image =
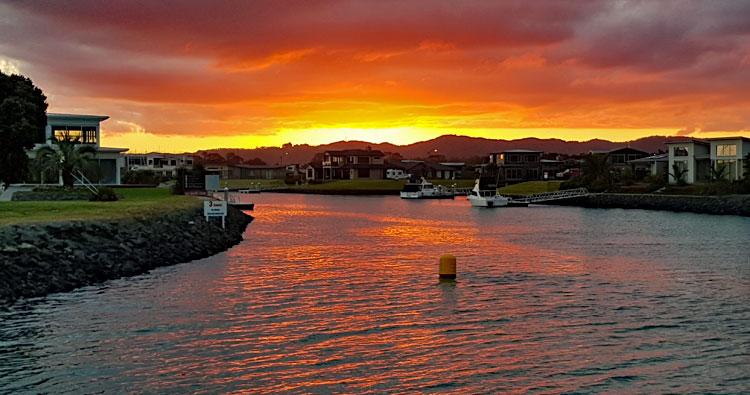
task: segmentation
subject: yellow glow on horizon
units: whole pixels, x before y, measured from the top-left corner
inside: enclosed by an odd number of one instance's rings
[[[131,152],[191,152],[216,148],[241,148],[250,149],[260,147],[279,147],[285,143],[318,145],[341,141],[364,141],[376,144],[385,142],[402,145],[428,140],[446,134],[455,134],[464,136],[511,140],[532,137],[584,141],[598,138],[613,141],[622,142],[655,135],[666,136],[674,135],[675,131],[671,129],[534,129],[526,128],[453,130],[413,127],[371,128],[358,128],[343,127],[339,128],[283,129],[274,134],[256,135],[199,136],[181,135],[164,135],[140,132],[111,133],[103,132],[103,146],[129,148]],[[719,132],[699,133],[690,136],[695,137],[710,137],[735,136],[737,132]]]

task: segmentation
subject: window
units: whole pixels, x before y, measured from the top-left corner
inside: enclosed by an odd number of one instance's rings
[[[56,140],[59,141],[67,140],[75,142],[81,142],[83,137],[83,133],[81,129],[76,127],[71,128],[63,126],[53,126],[53,134]]]
[[[96,144],[97,140],[96,135],[96,127],[90,126],[51,126],[52,134],[57,141],[68,140],[73,142],[89,144]]]
[[[737,154],[736,148],[737,148],[735,144],[720,144],[716,146],[716,156],[736,156]]]
[[[677,146],[679,147],[674,147],[673,152],[673,156],[677,157],[688,156],[688,151],[687,147],[681,146]]]
[[[537,156],[535,155],[526,155],[526,162],[536,162],[537,160]]]
[[[522,169],[514,168],[509,168],[511,169],[506,169],[506,178],[511,180],[516,179],[522,179],[523,177],[523,173]]]
[[[715,175],[720,176],[725,179],[733,180],[737,178],[736,176],[737,160],[716,160],[714,167]]]
[[[81,128],[82,130],[83,139],[82,142],[86,144],[96,144],[97,142],[96,131],[96,127],[90,126],[85,126]]]

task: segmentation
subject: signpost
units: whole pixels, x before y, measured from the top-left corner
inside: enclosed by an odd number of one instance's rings
[[[208,223],[210,217],[221,217],[222,221],[222,228],[225,228],[225,220],[227,213],[227,201],[210,200],[208,201],[204,201],[204,215]]]

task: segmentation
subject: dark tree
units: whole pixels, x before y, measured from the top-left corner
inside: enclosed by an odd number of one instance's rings
[[[243,158],[233,152],[229,152],[226,157],[226,164],[229,165],[235,165],[243,163]]]
[[[35,86],[30,79],[17,75],[7,75],[0,72],[0,183],[6,184],[21,181],[27,172],[29,161],[25,151],[33,148],[34,144],[44,142],[47,119],[46,114],[47,106],[46,97],[40,89]]]
[[[256,158],[246,160],[244,163],[244,164],[249,165],[266,165],[266,161],[265,163],[262,159],[256,157]]]
[[[208,152],[203,155],[203,163],[210,164],[226,164],[226,159],[221,155],[217,153],[213,152]]]

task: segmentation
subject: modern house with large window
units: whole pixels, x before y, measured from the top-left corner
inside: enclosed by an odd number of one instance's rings
[[[506,151],[490,153],[489,158],[490,163],[497,165],[501,175],[506,182],[518,182],[532,180],[539,180],[542,176],[542,164],[541,160],[543,151],[520,149],[511,149]]]
[[[147,153],[149,154],[129,154],[124,156],[125,166],[127,170],[134,171],[149,171],[162,176],[177,176],[177,169],[181,168],[192,169],[194,164],[194,155],[186,154]]]
[[[710,158],[712,167],[717,170],[723,168],[723,176],[728,180],[733,181],[742,179],[744,174],[744,161],[750,150],[750,139],[745,137],[730,137],[726,138],[718,138],[710,139]]]
[[[682,176],[682,180],[688,184],[710,181],[712,174],[712,169],[726,179],[731,181],[743,179],[743,168],[745,157],[750,151],[750,139],[743,137],[729,137],[727,138],[716,138],[703,140],[697,139],[690,139],[667,142],[669,161],[669,182],[674,184],[679,182],[675,175]]]
[[[75,143],[91,145],[97,150],[92,160],[92,166],[85,171],[87,178],[95,184],[102,184],[119,185],[121,181],[121,170],[124,166],[124,160],[122,153],[127,152],[128,148],[119,148],[101,147],[100,123],[110,118],[108,116],[92,115],[47,113],[47,125],[45,131],[45,143],[37,144],[36,148],[46,145],[54,147],[57,140],[69,139]],[[28,152],[30,158],[35,158],[35,149]]]
[[[384,155],[382,151],[369,149],[364,150],[358,149],[351,150],[331,151],[326,151],[323,153],[322,166],[322,180],[349,179],[367,178],[374,179],[384,179]]]

